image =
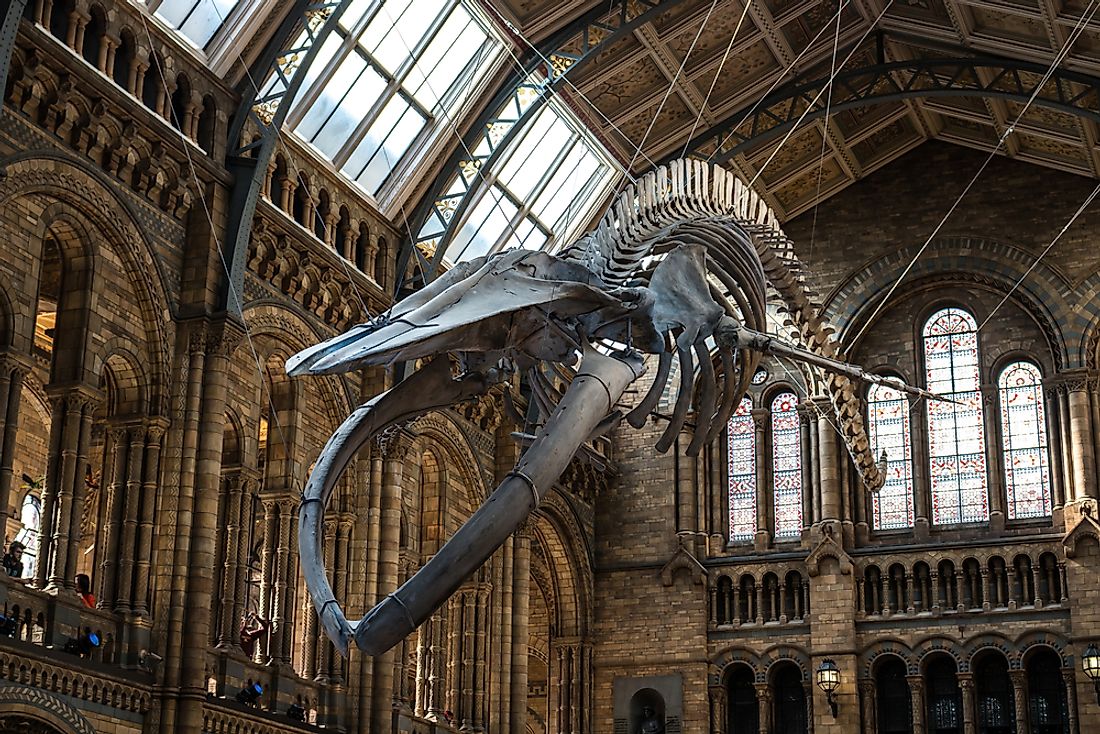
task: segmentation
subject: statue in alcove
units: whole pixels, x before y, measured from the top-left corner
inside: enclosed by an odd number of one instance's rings
[[[664,734],[665,730],[663,722],[658,719],[656,711],[650,705],[642,708],[642,719],[638,730],[638,734]]]

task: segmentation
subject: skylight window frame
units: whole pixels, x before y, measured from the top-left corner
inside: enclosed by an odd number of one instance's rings
[[[445,130],[464,114],[466,108],[472,103],[487,77],[494,73],[505,52],[504,41],[474,4],[463,0],[447,0],[412,48],[406,48],[406,56],[397,69],[391,71],[361,42],[363,34],[384,10],[385,1],[375,1],[350,28],[342,23],[334,31],[341,39],[332,56],[316,74],[308,88],[303,87],[288,114],[286,126],[345,177],[380,203],[394,203],[412,170],[427,158]],[[325,89],[326,84],[352,53],[358,53],[367,66],[384,81],[385,86],[339,148],[331,157],[296,130]],[[469,57],[448,88],[431,92],[433,97],[440,94],[432,110],[418,100],[408,84],[410,75],[445,26],[460,7],[478,27],[484,38],[477,51]],[[344,169],[385,109],[396,96],[425,120],[397,160],[386,161],[387,173],[375,189]],[[377,155],[384,154],[380,146],[364,165],[359,175],[368,168]]]
[[[524,124],[524,128],[490,171],[481,171],[475,190],[470,193],[471,199],[460,221],[451,225],[455,234],[443,259],[450,266],[463,260],[463,255],[475,240],[467,241],[459,250],[456,241],[480,204],[496,190],[517,208],[505,227],[484,254],[490,255],[503,251],[505,245],[526,219],[545,235],[545,242],[535,250],[553,252],[570,237],[575,236],[593,215],[599,203],[614,186],[620,174],[613,159],[582,121],[555,97],[551,97],[538,112]],[[533,186],[524,203],[501,179],[501,173],[508,168],[543,114],[555,114],[569,129],[569,136]],[[532,209],[577,145],[583,145],[589,154],[595,156],[598,166],[554,223],[547,223]],[[581,210],[574,210],[574,203],[588,199],[589,203]],[[602,180],[606,190],[601,197],[596,190]],[[564,220],[571,224],[563,229],[555,227]]]

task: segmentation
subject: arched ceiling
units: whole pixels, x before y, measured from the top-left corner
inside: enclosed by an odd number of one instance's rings
[[[618,158],[638,172],[663,159],[678,156],[691,137],[700,143],[693,151],[714,152],[712,129],[732,130],[754,103],[774,89],[829,76],[840,3],[837,64],[847,59],[843,72],[891,62],[897,64],[875,83],[917,93],[872,95],[870,102],[855,101],[863,92],[860,75],[850,75],[850,86],[834,88],[829,126],[821,113],[787,135],[748,141],[725,163],[747,180],[755,179],[780,218],[792,217],[931,138],[991,151],[1011,126],[999,152],[1025,161],[1095,177],[1100,175],[1097,122],[1100,100],[1092,75],[1100,78],[1100,15],[1088,24],[1057,69],[1068,77],[1050,80],[1039,92],[1039,99],[1070,101],[1077,111],[1034,102],[1013,127],[1030,94],[1083,15],[1096,9],[1082,0],[753,0],[720,74],[716,75],[744,8],[741,0],[678,0],[608,46],[571,76],[571,84],[560,92]],[[490,0],[490,5],[535,46],[568,34],[571,24],[596,8],[615,4],[553,0]],[[942,60],[976,57],[996,63],[962,68]],[[950,93],[919,93],[937,87],[954,87]],[[642,8],[657,4],[652,0],[633,0]],[[578,25],[571,36],[578,44],[583,32]],[[751,119],[737,129],[750,133]]]

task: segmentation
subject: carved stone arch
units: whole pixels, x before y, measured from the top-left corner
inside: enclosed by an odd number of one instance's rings
[[[1068,278],[1046,263],[1041,263],[1028,273],[1034,264],[1034,254],[1016,246],[979,237],[952,236],[936,238],[914,265],[906,279],[906,292],[921,281],[949,274],[957,280],[984,285],[1005,294],[1015,286],[1012,297],[1037,323],[1047,337],[1057,369],[1070,364],[1076,356],[1069,353],[1066,345],[1078,343],[1079,335],[1078,299]],[[879,305],[881,296],[888,292],[904,269],[912,262],[919,245],[898,249],[867,262],[834,288],[823,301],[826,318],[837,328],[837,340],[848,349],[854,334],[864,328],[866,321]],[[1028,277],[1017,285],[1026,273]]]
[[[766,649],[760,656],[761,665],[764,669],[764,678],[761,682],[770,682],[773,668],[778,663],[786,661],[795,663],[802,674],[802,680],[811,680],[812,668],[809,654],[802,648],[786,644],[779,644]]]
[[[282,343],[287,350],[288,356],[330,337],[317,328],[296,308],[282,302],[264,300],[250,302],[244,310],[243,317],[246,327],[245,343],[237,348],[247,349],[247,339],[262,335],[270,337]],[[320,391],[326,400],[326,412],[334,428],[342,422],[358,402],[349,382],[336,374],[309,378],[315,384],[324,384],[328,389]]]
[[[568,529],[568,522],[563,519],[561,508],[556,502],[544,503],[532,516],[534,533],[545,554],[548,567],[554,579],[556,617],[554,621],[559,635],[570,637],[583,637],[589,630],[592,620],[592,608],[585,592],[586,579],[590,577],[590,567],[586,576],[584,557],[577,553]]]
[[[712,657],[708,670],[708,685],[720,685],[724,682],[729,670],[732,665],[743,664],[749,667],[753,672],[755,682],[765,682],[765,667],[758,654],[747,648],[734,646],[722,650]]]
[[[444,466],[449,462],[457,469],[469,496],[471,506],[475,509],[486,500],[489,492],[483,471],[475,449],[459,426],[445,413],[438,411],[432,411],[415,420],[408,428],[415,433],[430,440],[443,454]]]
[[[968,668],[972,669],[974,658],[990,650],[996,650],[1002,653],[1008,662],[1010,669],[1020,669],[1021,665],[1018,648],[1004,635],[990,632],[978,636],[967,641],[964,647],[964,653]]]
[[[559,604],[560,592],[558,588],[558,579],[553,572],[541,546],[538,541],[537,530],[530,556],[530,575],[538,592],[542,595],[543,601],[547,609],[551,633],[555,635],[562,635],[559,620]]]
[[[97,232],[96,242],[103,242],[115,250],[134,289],[142,317],[150,360],[148,371],[151,385],[160,386],[169,384],[166,376],[171,354],[170,333],[173,312],[170,307],[168,279],[131,207],[116,195],[114,186],[105,175],[87,163],[53,151],[40,150],[23,152],[0,162],[7,175],[0,182],[0,207],[7,207],[14,198],[41,195],[64,202],[70,211],[77,211]],[[150,397],[152,411],[159,415],[167,411],[167,395],[160,390]],[[51,160],[55,165],[43,166],[43,160]]]
[[[888,638],[876,642],[861,653],[859,657],[859,677],[869,679],[874,678],[874,669],[879,660],[885,656],[893,656],[902,660],[906,667],[907,674],[914,675],[920,671],[912,650],[903,640],[896,638]]]
[[[1073,667],[1073,657],[1068,648],[1068,642],[1062,635],[1054,631],[1046,630],[1031,630],[1018,637],[1013,645],[1019,657],[1020,664],[1024,665],[1031,654],[1040,649],[1049,649],[1058,655],[1063,667]]]
[[[946,653],[956,662],[957,672],[968,672],[969,658],[965,656],[959,643],[948,638],[933,636],[921,640],[912,646],[913,657],[919,670],[923,671],[928,656],[939,653]]]
[[[96,730],[88,720],[76,709],[55,696],[38,688],[27,686],[1,686],[0,691],[0,726],[8,717],[23,717],[44,725],[64,734],[96,734]]]
[[[591,531],[578,514],[577,504],[561,491],[555,489],[548,493],[540,506],[540,512],[544,514],[556,529],[558,538],[564,540],[563,549],[576,580],[577,605],[579,616],[580,634],[587,633],[594,621],[595,602],[593,597],[594,585],[594,554],[591,545]]]
[[[110,394],[104,395],[111,403],[104,406],[106,416],[124,415],[140,415],[145,412],[148,406],[148,397],[153,390],[143,368],[142,355],[133,353],[130,342],[116,337],[108,342],[93,358],[94,373],[100,376],[101,380],[111,379]],[[129,405],[128,410],[122,407]]]

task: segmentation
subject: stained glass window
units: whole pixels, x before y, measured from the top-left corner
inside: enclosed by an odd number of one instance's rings
[[[929,400],[927,404],[932,512],[934,525],[987,521],[989,515],[982,400],[979,390],[979,363],[976,322],[970,314],[958,308],[946,308],[934,314],[925,324],[923,334],[927,388],[954,401]]]
[[[885,385],[873,385],[868,393],[869,435],[875,457],[879,457],[884,450],[887,455],[886,480],[884,486],[872,496],[873,526],[875,530],[883,530],[907,528],[913,526],[913,481],[908,400],[900,391]]]
[[[998,381],[1000,401],[1008,519],[1019,519],[1050,516],[1051,512],[1051,501],[1044,408],[1040,384],[1042,377],[1040,369],[1032,363],[1022,361],[1009,364],[1000,374]]]
[[[802,462],[799,419],[797,412],[798,399],[795,394],[789,392],[778,395],[772,402],[771,412],[773,451],[774,505],[775,539],[791,539],[800,537],[802,529]]]
[[[746,396],[742,400],[728,424],[728,464],[730,535],[732,541],[752,540],[756,530],[756,492],[757,488],[755,427],[752,415],[752,400]]]

